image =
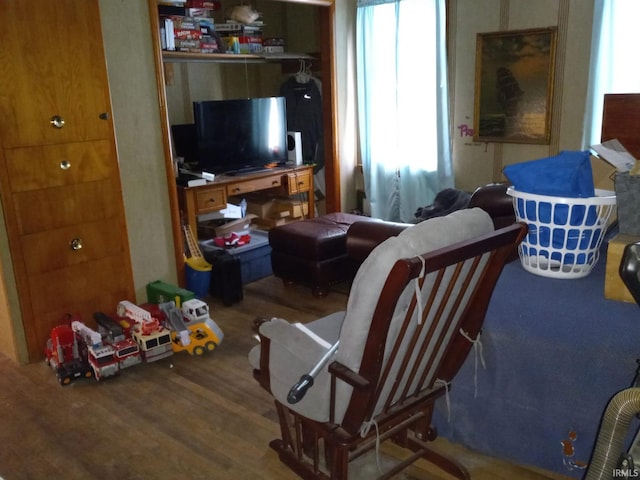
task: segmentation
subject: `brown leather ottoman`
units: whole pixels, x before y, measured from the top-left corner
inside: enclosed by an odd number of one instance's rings
[[[273,228],[269,232],[269,241],[271,248],[271,261],[273,274],[287,282],[299,283],[311,287],[314,295],[322,296],[327,294],[332,284],[352,279],[360,264],[346,255],[346,233],[351,224],[364,221],[378,222],[381,221],[358,215],[343,213],[331,213],[316,218],[299,221]]]

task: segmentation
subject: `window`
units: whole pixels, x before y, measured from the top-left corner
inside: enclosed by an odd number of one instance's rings
[[[372,216],[389,220],[408,221],[418,207],[430,204],[438,191],[451,185],[450,145],[447,100],[444,0],[400,0],[389,3],[364,0],[359,2],[357,16],[357,48],[359,127],[366,196],[369,201]]]
[[[640,2],[636,0],[597,0],[594,12],[594,20],[588,101],[585,118],[585,147],[600,142],[603,102],[605,93],[640,93],[640,77],[637,73],[637,48],[640,38],[638,31],[638,18],[640,18]]]

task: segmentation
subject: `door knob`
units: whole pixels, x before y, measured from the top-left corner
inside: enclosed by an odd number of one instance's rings
[[[62,170],[67,170],[71,167],[71,163],[67,160],[62,160],[59,165]]]
[[[77,251],[83,248],[82,239],[80,238],[75,238],[70,241],[70,246],[71,250],[76,251]]]
[[[60,129],[64,127],[65,123],[64,119],[60,116],[59,115],[55,115],[51,117],[50,124],[55,128],[56,128]]]

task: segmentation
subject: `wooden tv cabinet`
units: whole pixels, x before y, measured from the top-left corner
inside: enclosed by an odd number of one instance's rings
[[[178,186],[178,198],[180,210],[193,233],[197,232],[198,215],[214,212],[225,208],[230,197],[240,197],[245,194],[258,191],[271,192],[275,195],[286,196],[308,192],[308,206],[310,218],[314,216],[315,204],[314,206],[313,166],[300,166],[298,167],[277,167],[265,172],[238,175],[234,176],[222,175],[216,175],[215,180],[204,185],[193,187],[186,187]]]

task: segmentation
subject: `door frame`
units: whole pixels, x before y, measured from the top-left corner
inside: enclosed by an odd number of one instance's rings
[[[337,105],[335,51],[335,0],[270,0],[319,6],[320,43],[319,50],[323,75],[322,90],[324,121],[325,173],[326,193],[325,191],[326,212],[340,211],[340,183],[339,152],[337,142]],[[167,185],[168,189],[172,230],[174,242],[174,255],[178,277],[178,282],[181,286],[185,285],[184,252],[182,228],[170,135],[170,127],[165,86],[166,76],[158,32],[160,31],[157,0],[148,0],[158,95]]]

